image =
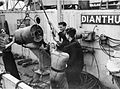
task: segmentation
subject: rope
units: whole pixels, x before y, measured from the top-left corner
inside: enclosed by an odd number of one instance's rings
[[[112,50],[113,48],[113,50],[117,49],[117,51],[120,46],[120,43],[117,42],[120,42],[120,40],[109,37],[105,35],[101,34],[101,35],[99,39],[99,44],[102,51],[110,57],[115,58],[120,58],[120,57],[116,57],[111,55],[110,52],[110,50]],[[102,43],[102,41],[107,41],[109,42],[104,43],[106,44]],[[103,39],[101,37],[104,36],[105,38],[105,40],[101,40]],[[110,42],[114,44],[116,45],[111,45]],[[107,53],[107,49],[105,48],[109,48],[108,52]],[[106,39],[107,39],[108,40],[106,40]],[[112,49],[110,49],[110,48],[111,48]]]
[[[25,17],[22,21],[22,23],[21,21],[19,27],[18,25],[18,29],[19,29],[21,25],[25,20],[28,16],[31,20],[35,21],[33,20],[35,19],[32,19],[29,15],[28,11],[28,7],[27,6],[25,13]]]
[[[49,22],[50,22],[47,14],[44,7],[42,0],[39,0],[40,3],[41,1],[41,5],[43,9],[45,15],[48,21]]]
[[[98,75],[98,80],[100,77],[100,72],[97,60],[94,54],[91,55],[94,57],[96,64]]]
[[[80,77],[81,81],[81,85],[79,85],[83,87],[81,88],[88,89],[104,89],[104,85],[101,84],[100,80],[93,75],[87,72],[83,71],[82,70]]]
[[[40,3],[41,1],[41,5],[43,9],[43,11],[48,21],[50,27],[52,31],[52,34],[55,38],[55,34],[52,29],[53,29],[48,16],[45,10],[42,0],[39,0]]]

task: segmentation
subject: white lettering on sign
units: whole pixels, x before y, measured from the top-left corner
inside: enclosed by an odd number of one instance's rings
[[[96,16],[96,23],[101,23],[101,16]]]
[[[92,15],[90,18],[90,22],[96,23],[95,22],[94,17]]]
[[[115,25],[120,25],[120,15],[82,15],[81,18],[82,24],[107,24],[112,25],[110,24]]]
[[[112,16],[108,16],[108,23],[113,23],[114,19],[114,17]]]
[[[115,17],[115,23],[118,23],[116,24],[120,23],[120,15],[118,19],[116,15]]]
[[[82,22],[86,22],[86,16],[82,16]]]

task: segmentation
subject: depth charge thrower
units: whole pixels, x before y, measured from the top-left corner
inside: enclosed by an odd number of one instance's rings
[[[48,53],[43,49],[41,49],[41,46],[43,46],[44,42],[43,36],[44,32],[43,34],[43,29],[37,24],[33,24],[35,25],[27,26],[29,27],[19,28],[19,29],[15,31],[14,35],[15,37],[15,43],[16,43],[23,46],[24,47],[28,48],[36,55],[39,60],[39,73],[44,75],[44,72],[46,72],[45,68],[47,67],[48,69],[50,66],[50,57]]]

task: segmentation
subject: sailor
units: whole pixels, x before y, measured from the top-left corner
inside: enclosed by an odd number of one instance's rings
[[[64,52],[58,51],[61,49],[58,47],[62,47],[61,48],[65,46],[69,41],[67,39],[65,35],[67,33],[65,32],[67,24],[64,22],[60,22],[58,23],[58,27],[60,31],[58,33],[57,30],[50,21],[49,23],[52,27],[52,31],[56,33],[53,34],[57,34],[55,35],[59,37],[58,38],[53,35],[53,38],[56,43],[55,44],[53,43],[52,42],[50,46],[51,60],[51,65],[50,80],[52,89],[68,89],[68,83],[67,83],[65,71],[67,62],[69,58],[69,54],[68,54]],[[56,44],[56,47],[55,45]]]
[[[60,32],[58,34],[59,38],[59,42],[58,40],[57,43],[59,45],[58,48],[59,46],[63,47],[69,42],[67,38],[66,37],[66,26],[67,26],[66,22],[59,22],[58,25],[59,30],[60,28]]]
[[[67,66],[66,65],[69,58],[69,54],[67,53],[56,50],[52,50],[51,55],[51,68],[50,77],[50,81],[52,89],[69,89],[68,86],[67,80],[66,77],[65,70]]]
[[[66,40],[65,33],[66,35],[66,26],[67,26],[66,22],[60,22],[58,23],[58,27],[60,30],[59,34],[58,32],[59,38],[59,40],[61,41],[64,40],[62,41]]]
[[[8,34],[7,35],[4,29],[1,29],[0,32],[0,45],[2,53],[2,57],[5,69],[5,71],[9,73],[16,78],[20,80],[21,79],[19,75],[17,67],[15,61],[13,54],[11,51],[11,45],[15,42],[15,38],[13,36],[11,40],[10,37]]]
[[[83,68],[84,64],[83,54],[81,46],[79,42],[75,39],[76,29],[74,28],[67,28],[66,31],[66,36],[69,41],[69,44],[61,48],[62,47],[59,47],[61,50],[62,51],[69,54],[69,59],[67,63],[66,75],[68,83],[70,89],[78,89],[78,87],[80,84],[80,77],[79,77]]]
[[[58,29],[52,24],[53,23],[49,21],[50,26],[51,26],[53,37],[53,39],[57,44],[58,49],[60,49],[59,46],[62,48],[66,45],[67,45],[69,41],[68,40],[66,37],[66,29],[67,25],[66,22],[59,22],[58,24],[59,32]],[[56,35],[56,33],[57,33],[57,34]]]

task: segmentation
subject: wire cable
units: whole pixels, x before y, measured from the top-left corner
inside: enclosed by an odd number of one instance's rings
[[[120,58],[120,57],[116,57],[111,55],[110,52],[112,48],[113,51],[114,53],[114,51],[117,47],[117,51],[120,46],[120,44],[117,43],[120,41],[120,40],[109,37],[105,35],[101,34],[99,38],[99,44],[102,51],[110,57],[116,58]],[[103,41],[109,41],[104,44],[102,42],[102,39],[103,35],[105,39]],[[114,46],[110,44],[111,41],[114,45],[115,44]],[[107,52],[106,48],[110,48],[109,49]],[[107,39],[108,40],[106,40],[106,39]],[[116,41],[118,42],[115,42]]]
[[[50,21],[48,16],[46,12],[44,7],[43,2],[42,0],[39,0],[40,3],[39,4],[41,3],[42,8],[45,15],[49,24],[50,28],[51,28],[53,37],[55,37],[55,32],[54,34],[53,28]]]

